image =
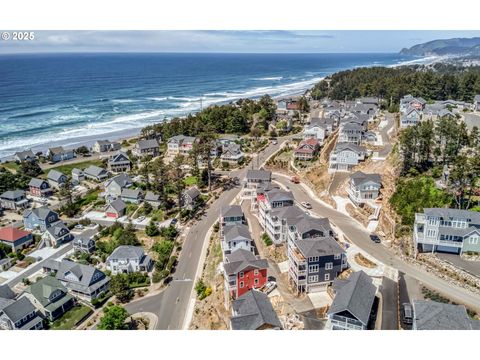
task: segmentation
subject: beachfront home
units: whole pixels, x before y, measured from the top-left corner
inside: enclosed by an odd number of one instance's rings
[[[10,191],[6,191],[0,195],[0,206],[4,209],[17,210],[24,209],[28,207],[28,201],[26,197],[25,191],[21,190],[14,190]]]
[[[232,316],[230,319],[230,330],[281,330],[282,326],[267,294],[265,294],[257,290],[253,289],[232,302]]]
[[[413,237],[418,250],[424,252],[445,252],[459,254],[466,252],[480,253],[480,212],[457,209],[439,208],[425,208],[423,213],[415,213],[414,233]]]
[[[46,198],[51,196],[53,192],[52,187],[51,189],[50,183],[45,180],[37,178],[32,178],[29,183],[28,185],[29,187],[29,191],[30,195],[41,198]]]
[[[331,153],[329,159],[329,167],[328,172],[343,171],[349,171],[361,161],[365,160],[366,153],[366,149],[362,146],[350,143],[337,143],[335,148]]]
[[[105,196],[115,199],[121,196],[123,189],[128,188],[133,184],[132,180],[126,173],[122,173],[106,181],[104,186],[105,188]]]
[[[234,225],[227,225],[222,227],[222,232],[221,247],[224,255],[227,255],[239,249],[243,249],[254,253],[254,246],[253,241],[250,234],[248,226],[244,224],[236,224]]]
[[[15,161],[19,162],[23,162],[27,161],[31,162],[37,160],[37,156],[34,154],[32,150],[25,150],[27,151],[16,152],[14,157]]]
[[[42,240],[45,242],[46,246],[55,247],[62,245],[70,241],[74,238],[70,231],[62,221],[58,221],[46,229],[42,236]]]
[[[83,181],[85,180],[85,176],[82,170],[78,169],[79,168],[74,168],[71,173],[72,179],[72,183],[76,185],[77,185]]]
[[[58,213],[49,209],[47,206],[41,206],[43,207],[36,208],[29,210],[25,211],[23,215],[23,222],[25,230],[39,230],[40,232],[44,232],[56,222],[60,221]]]
[[[43,329],[43,320],[39,315],[35,307],[28,298],[22,297],[17,300],[11,299],[4,299],[0,298],[0,330],[39,330]]]
[[[64,186],[68,179],[66,175],[58,171],[53,169],[54,170],[50,170],[47,176],[47,179],[50,186],[58,189]]]
[[[372,310],[376,295],[376,288],[371,279],[364,271],[358,271],[351,274],[348,279],[336,279],[333,284],[333,288],[334,300],[328,312],[328,327],[334,330],[366,330],[373,317]]]
[[[0,243],[10,247],[14,253],[27,247],[33,243],[33,237],[31,233],[11,226],[7,226],[9,227],[4,227],[0,228]]]
[[[421,111],[414,107],[409,107],[411,108],[406,109],[406,111],[401,113],[400,120],[400,127],[403,128],[416,125],[420,122],[422,118],[422,114]]]
[[[334,233],[327,218],[314,218],[308,215],[288,220],[287,227],[288,231],[287,240],[288,270],[288,277],[290,281],[297,293],[325,291],[332,282],[342,271],[348,267],[346,253],[333,237]]]
[[[320,147],[320,145],[317,139],[311,138],[310,139],[302,140],[297,147],[294,152],[294,158],[297,160],[306,161],[310,161],[314,159],[318,152]]]
[[[267,280],[268,261],[255,256],[252,252],[242,249],[234,250],[231,254],[226,255],[223,265],[225,286],[225,290],[228,296],[234,299],[236,299],[252,289],[260,289],[266,284]]]
[[[108,140],[97,140],[92,147],[92,152],[99,153],[120,150],[121,146],[121,144],[117,142],[111,142]]]
[[[197,187],[193,186],[183,192],[181,198],[181,206],[189,210],[193,210],[195,206],[200,198],[201,194]]]
[[[112,172],[117,173],[127,172],[131,170],[132,163],[126,153],[120,152],[118,152],[110,157],[108,161],[108,170]]]
[[[257,189],[271,183],[271,172],[261,169],[256,170],[250,169],[247,172],[245,180],[243,185],[242,192],[242,197],[245,199],[252,199],[252,203],[255,198],[256,198],[257,194]]]
[[[75,156],[74,150],[67,150],[60,146],[61,147],[57,147],[49,148],[46,154],[50,161],[54,163],[62,161],[72,160]]]
[[[127,206],[124,201],[119,198],[111,202],[106,206],[105,213],[107,217],[117,219],[125,215],[126,210]]]
[[[114,275],[121,273],[146,272],[151,270],[153,262],[149,255],[146,255],[143,248],[139,246],[127,246],[123,245],[116,248],[106,260],[106,268]]]
[[[109,174],[107,170],[101,167],[95,166],[96,165],[91,165],[85,169],[84,172],[84,176],[89,179],[100,182],[103,181],[108,178]]]
[[[363,203],[377,199],[379,195],[381,186],[381,176],[376,173],[368,174],[358,171],[350,176],[349,185],[347,191],[350,199],[357,205],[363,204]]]
[[[42,313],[44,317],[51,321],[53,321],[60,317],[74,306],[76,302],[74,298],[69,294],[67,288],[63,285],[55,278],[51,276],[47,276],[38,280],[27,288],[22,296],[23,297],[27,297],[38,310]]]
[[[437,302],[429,300],[413,300],[412,304],[413,310],[413,319],[412,330],[480,330],[480,320],[470,318],[464,305],[457,305]]]
[[[121,199],[126,203],[128,203],[139,204],[142,200],[143,195],[140,189],[134,189],[124,188],[122,191],[121,195]]]
[[[241,150],[241,146],[235,143],[231,143],[222,147],[222,153],[220,157],[221,160],[233,163],[238,163],[242,161],[244,157],[244,153]]]
[[[170,138],[167,143],[167,153],[171,156],[179,154],[183,155],[187,155],[192,149],[193,145],[196,141],[195,137],[186,136],[182,135],[178,135]]]
[[[160,152],[159,142],[155,139],[150,139],[148,140],[140,140],[135,144],[133,149],[132,152],[135,156],[140,157],[146,156],[148,155],[154,157],[158,156]]]

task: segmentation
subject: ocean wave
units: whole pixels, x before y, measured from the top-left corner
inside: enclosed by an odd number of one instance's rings
[[[283,79],[283,76],[276,76],[274,77],[264,77],[256,78],[252,78],[252,80],[261,81],[278,81]]]
[[[148,99],[146,100],[155,101],[163,101],[168,100],[168,97],[149,97],[145,99]]]
[[[112,99],[111,102],[114,103],[132,103],[137,102],[140,100],[136,99]]]
[[[396,67],[412,65],[419,64],[427,64],[439,61],[445,57],[439,56],[426,56],[428,57],[424,57],[411,60],[400,61],[395,64],[390,65],[387,67]]]

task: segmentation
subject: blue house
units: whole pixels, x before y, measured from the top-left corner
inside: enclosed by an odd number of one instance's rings
[[[39,230],[43,232],[45,231],[55,223],[59,221],[59,216],[57,212],[50,210],[48,207],[44,206],[42,207],[33,209],[25,211],[23,215],[23,221],[25,229],[30,230]]]

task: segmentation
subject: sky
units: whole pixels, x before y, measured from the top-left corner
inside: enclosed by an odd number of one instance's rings
[[[289,30],[253,31],[144,31],[61,31],[34,31],[35,36],[34,40],[12,41],[12,31],[7,31],[10,35],[10,40],[0,40],[0,54],[17,53],[76,52],[220,52],[243,53],[311,53],[382,52],[386,53],[397,52],[406,47],[433,40],[457,37],[480,37],[480,31],[413,31],[409,30],[375,31],[295,31]]]

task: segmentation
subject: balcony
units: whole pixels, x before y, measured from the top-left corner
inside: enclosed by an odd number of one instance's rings
[[[346,317],[335,315],[331,318],[331,322],[332,328],[335,326],[348,330],[363,330],[364,328],[358,320],[352,319]]]
[[[451,247],[462,248],[463,242],[463,241],[440,240],[437,239],[427,238],[420,238],[422,239],[417,239],[417,242],[423,244],[429,244],[437,246],[446,246]]]

